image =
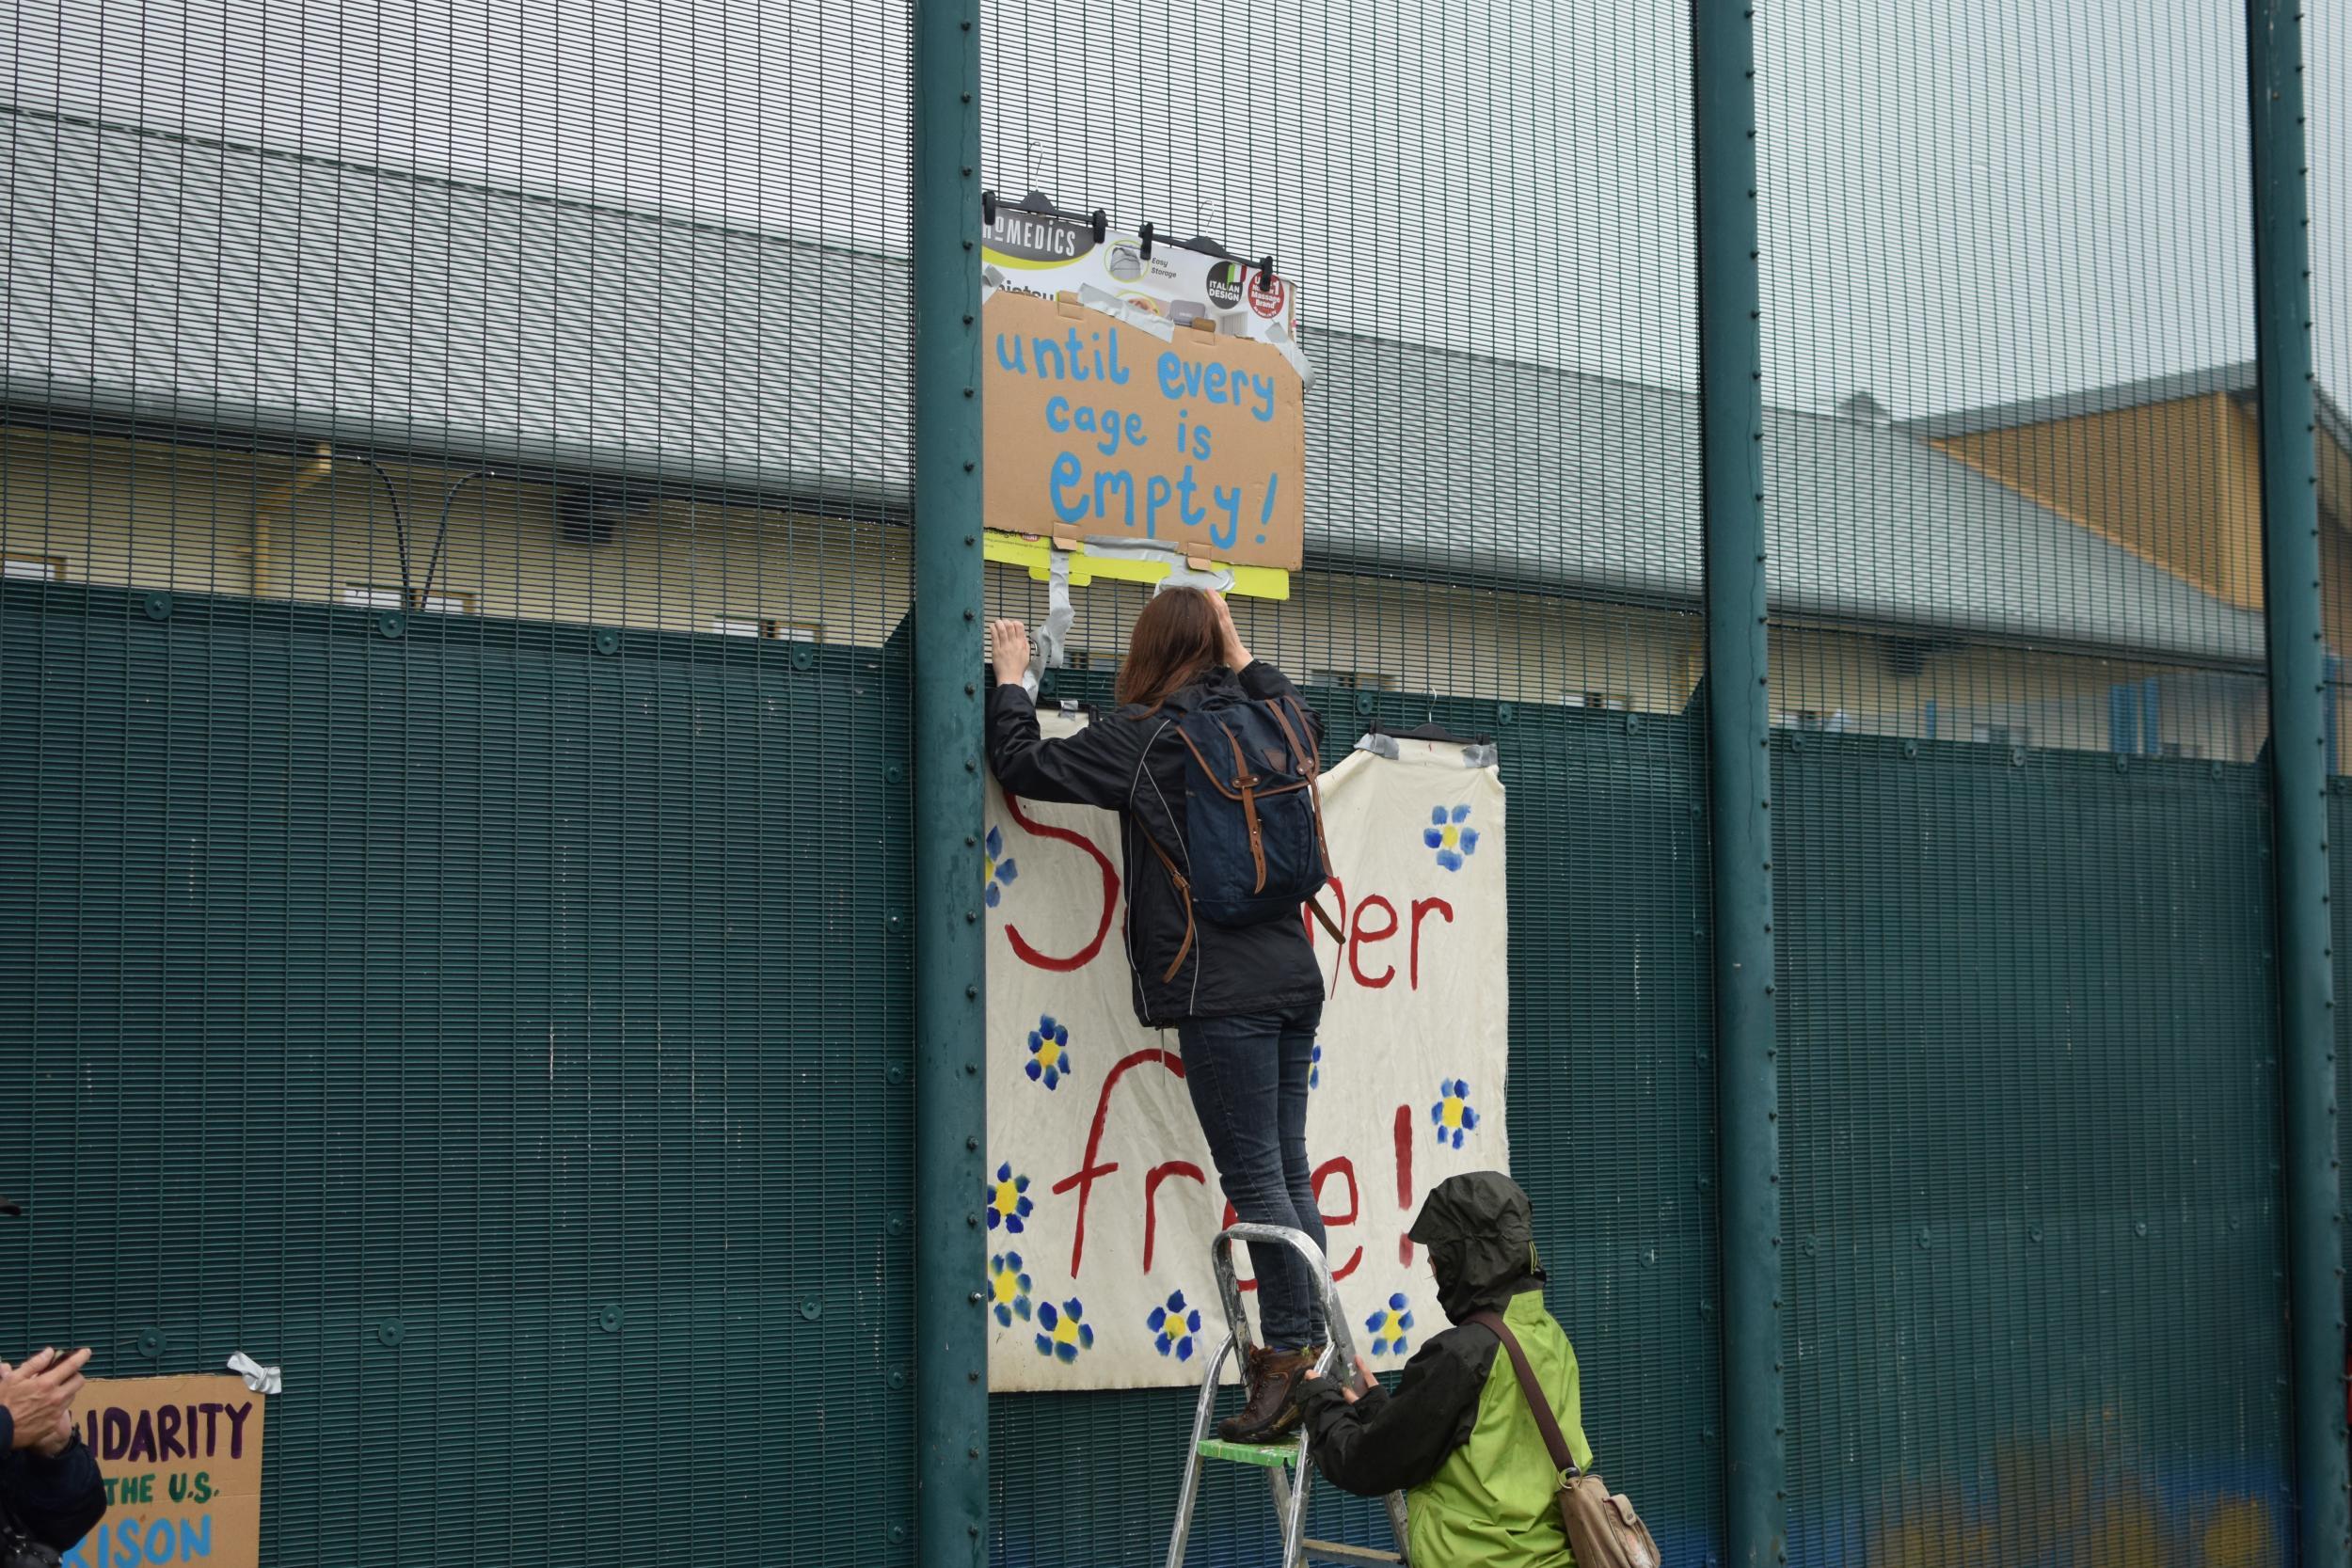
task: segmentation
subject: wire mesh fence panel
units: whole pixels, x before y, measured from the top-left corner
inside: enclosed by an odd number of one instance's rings
[[[1784,1095],[1791,1560],[2280,1560],[2290,1516],[2275,1005],[2266,936],[2261,504],[2254,414],[2244,18],[2235,8],[2195,4],[1890,8],[1830,2],[1762,18],[1767,505],[1772,531],[1775,872]]]
[[[1688,20],[1681,8],[1528,0],[1473,14],[1343,5],[1194,3],[1142,11],[994,0],[983,11],[983,176],[1008,208],[1103,214],[1113,250],[1200,236],[1254,265],[1267,257],[1293,299],[1305,362],[1305,562],[1283,601],[1237,594],[1234,617],[1252,652],[1299,681],[1321,711],[1335,765],[1368,728],[1438,727],[1497,744],[1510,816],[1508,1163],[1532,1195],[1555,1310],[1582,1361],[1586,1431],[1678,1559],[1702,1556],[1720,1532],[1711,1084],[1708,1054],[1702,744],[1685,711],[1698,676],[1696,417]],[[1163,1560],[1192,1411],[1188,1390],[1072,1390],[996,1394],[992,1415],[993,1560],[1009,1564]],[[1099,581],[1072,593],[1069,668],[1045,676],[1048,699],[1104,701],[1148,589]],[[1266,1561],[1274,1528],[1258,1477],[1212,1471],[1194,1528],[1192,1563]],[[1364,1179],[1355,1205],[1367,1246],[1391,1246],[1411,1213],[1385,1176]],[[1045,574],[999,567],[991,612],[1047,618]],[[1378,1541],[1375,1512],[1325,1490],[1310,1532]],[[1447,1325],[1424,1298],[1415,1346]],[[1382,1302],[1347,1296],[1354,1316],[1377,1323]],[[1360,1045],[1325,1030],[1327,1054]]]
[[[20,6],[9,25],[0,615],[0,982],[19,1088],[1,1103],[0,1353],[87,1340],[105,1377],[218,1370],[234,1350],[285,1370],[267,1424],[264,1561],[912,1562],[913,1445],[906,663],[891,638],[907,608],[908,98],[904,8],[567,0],[501,9],[160,0],[137,7]]]

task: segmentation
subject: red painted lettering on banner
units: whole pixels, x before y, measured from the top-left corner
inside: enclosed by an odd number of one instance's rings
[[[1170,1176],[1184,1176],[1206,1187],[1205,1176],[1199,1166],[1184,1161],[1169,1161],[1152,1168],[1145,1177],[1145,1212],[1141,1267],[1147,1275],[1152,1267],[1155,1246],[1156,1219],[1155,1197],[1159,1185]]]
[[[1392,982],[1395,973],[1393,964],[1383,970],[1377,977],[1368,975],[1361,967],[1360,953],[1364,945],[1387,940],[1396,935],[1400,927],[1395,907],[1385,897],[1375,895],[1366,897],[1357,911],[1355,920],[1349,927],[1348,967],[1358,983],[1369,989],[1384,989]],[[1386,914],[1386,927],[1366,929],[1365,916],[1375,909]]]
[[[1119,1170],[1118,1162],[1099,1163],[1098,1158],[1112,1092],[1130,1068],[1156,1061],[1180,1079],[1185,1075],[1182,1060],[1178,1053],[1149,1047],[1122,1058],[1106,1073],[1092,1117],[1080,1169],[1057,1182],[1050,1191],[1058,1196],[1074,1188],[1080,1193],[1074,1225],[1070,1275],[1074,1282],[1079,1277],[1086,1234],[1088,1206],[1094,1182]]]
[[[1022,811],[1019,800],[1009,792],[1004,795],[1007,811],[1017,825],[1033,836],[1069,844],[1080,848],[1098,865],[1102,884],[1102,906],[1096,930],[1091,940],[1071,958],[1056,958],[1040,952],[1024,938],[1008,917],[1003,929],[1016,956],[1032,967],[1055,973],[1069,973],[1082,968],[1102,951],[1117,905],[1120,885],[1118,873],[1106,856],[1084,833],[1034,821]]]
[[[1358,1223],[1360,1207],[1360,1196],[1352,1161],[1343,1155],[1327,1161],[1313,1170],[1311,1179],[1318,1211],[1322,1213],[1327,1230]],[[1344,1177],[1349,1194],[1349,1208],[1343,1215],[1333,1216],[1322,1208],[1322,1188],[1327,1179],[1335,1175]],[[1360,1264],[1364,1253],[1359,1244],[1353,1251],[1345,1263],[1333,1268],[1332,1276],[1335,1282],[1346,1279]],[[1327,1236],[1327,1259],[1330,1254]]]
[[[1399,1210],[1410,1215],[1412,1209],[1414,1191],[1412,1173],[1413,1122],[1409,1104],[1399,1104],[1393,1121],[1393,1134],[1397,1199]],[[1409,1266],[1413,1259],[1414,1244],[1409,1236],[1401,1234],[1399,1241],[1400,1263]]]

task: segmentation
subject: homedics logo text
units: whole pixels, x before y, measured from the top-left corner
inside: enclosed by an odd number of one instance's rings
[[[1060,262],[1074,260],[1092,245],[1091,228],[1048,217],[1000,209],[995,223],[988,229],[985,247],[1012,261]]]

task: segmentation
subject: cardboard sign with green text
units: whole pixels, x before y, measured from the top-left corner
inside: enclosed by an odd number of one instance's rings
[[[145,1379],[89,1381],[76,1403],[76,1417],[105,1482],[109,1508],[97,1528],[63,1557],[64,1568],[130,1568],[134,1565],[200,1560],[214,1568],[255,1568],[259,1561],[265,1400],[234,1375],[193,1375]]]
[[[1155,541],[1196,560],[1294,569],[1303,562],[1303,381],[1280,351],[1267,344],[1191,327],[1175,328],[1169,341],[1066,298],[1048,299],[1003,288],[984,307],[985,523],[992,530],[1068,540]]]

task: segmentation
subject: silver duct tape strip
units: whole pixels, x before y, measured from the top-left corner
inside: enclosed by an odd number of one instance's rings
[[[1064,667],[1066,660],[1066,638],[1075,615],[1070,595],[1071,551],[1049,546],[1049,611],[1045,622],[1033,632],[1031,658],[1021,683],[1032,701],[1036,699],[1043,671]]]
[[[1401,745],[1398,737],[1385,734],[1370,734],[1361,736],[1353,749],[1392,761],[1401,760]],[[1465,770],[1477,770],[1499,766],[1499,748],[1492,743],[1468,745],[1461,748],[1461,757]]]
[[[1271,343],[1299,375],[1304,386],[1311,387],[1316,379],[1314,370],[1287,330],[1279,322],[1269,325],[1263,341]]]
[[[282,1371],[280,1367],[261,1365],[242,1351],[231,1353],[226,1363],[228,1370],[240,1375],[250,1391],[266,1395],[277,1395],[283,1392]]]
[[[1223,568],[1197,569],[1184,551],[1169,544],[1118,538],[1089,538],[1084,542],[1089,556],[1099,559],[1116,559],[1164,563],[1169,567],[1168,575],[1154,587],[1154,594],[1172,587],[1192,587],[1218,593],[1229,592],[1234,580],[1232,571]]]

